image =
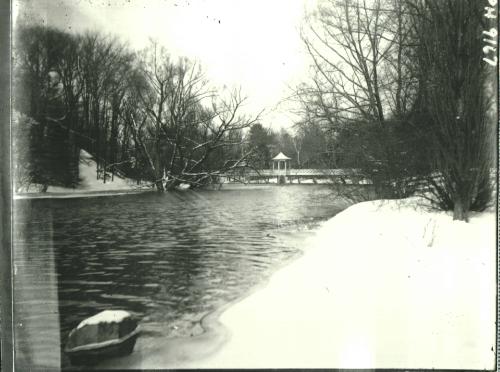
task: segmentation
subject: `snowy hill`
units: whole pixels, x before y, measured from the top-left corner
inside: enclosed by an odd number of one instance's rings
[[[19,193],[15,196],[16,198],[33,197],[64,197],[81,196],[88,194],[94,196],[101,192],[109,193],[116,192],[129,192],[143,190],[145,186],[137,185],[136,181],[116,175],[104,183],[102,179],[97,179],[97,164],[91,155],[84,150],[80,151],[79,175],[81,182],[76,188],[70,188],[55,186],[49,186],[45,193],[41,193],[41,185],[37,184],[32,184],[27,187],[21,188]]]
[[[47,192],[64,192],[87,191],[102,191],[125,190],[129,190],[134,187],[135,181],[129,179],[125,179],[115,175],[113,181],[107,180],[105,184],[102,179],[97,180],[97,164],[91,155],[84,150],[80,150],[80,155],[79,174],[81,181],[79,186],[76,189],[52,186],[49,186]]]

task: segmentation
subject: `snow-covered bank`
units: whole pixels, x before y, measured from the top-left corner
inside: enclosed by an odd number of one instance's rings
[[[14,197],[15,199],[38,198],[64,198],[109,195],[118,195],[131,192],[137,192],[148,188],[137,185],[136,181],[115,175],[112,180],[107,180],[105,184],[102,179],[97,179],[97,164],[90,154],[81,149],[80,153],[79,172],[80,182],[78,186],[74,188],[70,188],[54,186],[49,186],[46,192],[40,193],[41,185],[31,185],[26,188],[20,190]]]
[[[453,221],[449,214],[428,211],[416,207],[414,201],[360,203],[349,208],[326,223],[313,240],[305,255],[274,275],[267,287],[231,307],[221,315],[220,321],[230,333],[229,340],[217,353],[203,360],[189,364],[193,367],[230,368],[252,367],[421,368],[493,369],[495,353],[495,264],[496,260],[495,237],[495,214],[491,212],[473,215],[468,223]]]

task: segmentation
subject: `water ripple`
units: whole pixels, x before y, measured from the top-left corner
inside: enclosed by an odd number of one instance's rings
[[[154,193],[130,195],[119,197],[55,200],[16,200],[15,253],[15,261],[19,271],[16,277],[16,290],[25,292],[19,297],[25,306],[32,293],[48,291],[47,285],[36,277],[52,278],[50,283],[56,283],[60,321],[61,340],[65,340],[70,329],[83,319],[107,308],[122,308],[156,322],[167,322],[169,335],[186,336],[198,332],[195,328],[203,315],[229,301],[236,299],[267,277],[279,266],[299,253],[305,232],[322,220],[331,217],[342,208],[330,195],[326,187],[295,186],[283,187],[256,188],[244,191],[194,192],[159,194]],[[25,317],[31,316],[27,307]],[[39,324],[40,331],[44,329],[44,324]]]

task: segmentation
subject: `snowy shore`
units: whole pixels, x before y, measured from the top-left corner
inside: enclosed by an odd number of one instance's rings
[[[210,315],[203,323],[206,332],[196,337],[171,339],[140,337],[135,351],[128,357],[110,360],[98,366],[104,368],[381,368],[494,369],[495,355],[495,284],[496,280],[495,215],[492,211],[472,215],[469,223],[454,221],[449,213],[430,211],[418,206],[415,200],[357,203],[323,224],[316,235],[304,244],[306,248],[303,256],[277,272],[265,286],[242,300]]]
[[[344,368],[424,368],[493,369],[495,358],[495,214],[490,212],[473,215],[469,223],[453,221],[449,213],[432,212],[416,206],[415,200],[395,202],[370,202],[354,205],[325,223],[311,243],[304,256],[275,274],[267,286],[226,310],[219,320],[231,336],[218,352],[205,360],[192,363],[192,367],[227,368],[295,367]]]

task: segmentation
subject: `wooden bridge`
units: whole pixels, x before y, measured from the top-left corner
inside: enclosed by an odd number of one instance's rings
[[[359,181],[362,177],[359,172],[353,169],[290,169],[286,169],[238,170],[224,175],[223,177],[225,182],[260,183],[301,183],[301,181],[310,180],[315,184],[319,180],[329,180],[333,182],[350,183],[355,180]]]

